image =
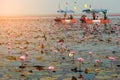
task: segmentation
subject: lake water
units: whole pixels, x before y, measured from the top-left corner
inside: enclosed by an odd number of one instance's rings
[[[0,21],[0,80],[71,80],[72,76],[76,77],[79,80],[80,73],[84,78],[84,80],[119,80],[120,78],[120,66],[119,68],[120,62],[120,17],[115,17],[111,16],[113,17],[109,17],[111,21],[107,25],[106,29],[103,24],[99,25],[93,32],[89,32],[89,29],[93,29],[93,25],[87,25],[85,26],[89,28],[82,28],[82,26],[78,19],[78,22],[72,25],[66,24],[56,24],[53,19],[55,17],[21,17],[1,18]],[[25,59],[23,68],[22,66],[21,68],[21,61],[19,57],[25,55],[26,55],[26,51],[30,55]],[[72,56],[73,57],[68,56],[71,51],[75,51],[74,57]],[[52,71],[48,70],[48,66],[53,66],[55,69]],[[81,64],[77,59],[79,58],[83,58],[84,60]],[[109,57],[114,57],[116,61],[113,61],[109,60]],[[102,61],[101,63],[97,64],[95,62],[97,59]],[[90,52],[94,53],[91,55],[89,55],[89,51]],[[118,42],[116,42],[116,39],[118,39]],[[45,45],[42,48],[41,45]],[[55,53],[54,50],[58,50]],[[112,31],[111,29],[113,29],[113,33]]]

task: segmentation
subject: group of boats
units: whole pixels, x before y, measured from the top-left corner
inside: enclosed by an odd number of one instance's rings
[[[79,20],[83,23],[91,24],[98,23],[102,24],[106,24],[110,22],[108,18],[107,17],[107,9],[91,9],[91,6],[90,8],[82,10],[83,13],[87,13],[92,15],[92,18],[88,18],[87,15],[83,14],[85,15],[81,15]],[[66,10],[63,10],[59,8],[60,9],[56,12],[61,13],[65,15],[62,17],[56,17],[54,20],[55,22],[64,24],[67,23],[72,23],[70,24],[76,23],[76,19],[74,18],[72,14],[75,12],[72,10],[68,10],[66,7]],[[101,13],[104,15],[102,16],[104,17],[100,18],[95,14],[99,14],[97,13]],[[69,16],[68,13],[71,13]]]
[[[92,15],[92,18],[87,18],[87,16],[86,15],[82,15],[80,19],[79,20],[83,23],[92,24],[96,23],[105,24],[109,23],[109,19],[107,17],[107,10],[105,9],[95,9],[89,10],[91,9],[86,9],[82,11],[84,13],[88,13]],[[74,15],[68,15],[67,17],[67,11],[63,11],[61,9],[61,12],[65,13],[64,14],[64,17],[56,17],[54,20],[55,22],[64,24],[67,23],[73,23],[71,24],[76,23],[76,19],[72,16]],[[100,18],[97,16],[95,15],[98,13],[103,13],[103,17],[101,18]],[[70,12],[70,11],[69,10],[69,12]],[[71,10],[71,12],[72,12],[72,11]],[[60,12],[60,11],[59,11],[59,12]]]

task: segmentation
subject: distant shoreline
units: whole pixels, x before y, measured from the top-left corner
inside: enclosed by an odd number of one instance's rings
[[[18,15],[10,16],[0,15],[0,17],[48,17],[53,16],[51,17],[59,16],[63,16],[63,14],[41,14],[39,15]],[[120,13],[108,13],[108,16],[120,16]],[[84,14],[85,13],[80,13],[82,14],[72,14],[75,16],[80,16]]]
[[[22,15],[8,16],[0,16],[0,19],[34,19],[47,18],[52,18],[59,17],[63,17],[64,14],[45,14],[43,15]],[[108,14],[109,17],[120,17],[120,14]],[[77,18],[82,16],[84,14],[74,14],[72,15],[77,17]],[[89,14],[88,14],[88,15],[92,16]],[[85,13],[85,15],[86,15],[86,14]]]

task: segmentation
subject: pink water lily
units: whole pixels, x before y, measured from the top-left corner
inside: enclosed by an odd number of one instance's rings
[[[10,45],[7,46],[8,49],[8,53],[10,53],[11,49],[12,49]]]
[[[91,51],[87,53],[90,55],[90,62],[92,63],[93,60],[91,59],[93,59],[92,54],[93,56],[93,52],[92,53]]]
[[[97,59],[95,61],[95,67],[99,66],[102,62],[101,60]]]
[[[23,67],[24,64],[26,59],[29,55],[28,51],[27,53],[26,51],[25,55],[20,56],[19,58],[21,61]]]
[[[88,52],[89,55],[92,55],[94,53],[92,52]]]
[[[8,50],[12,49],[11,48],[11,46],[7,46]]]
[[[49,76],[52,77],[52,72],[55,68],[53,66],[49,66],[48,68],[49,72]]]
[[[55,53],[57,53],[59,51],[55,49],[55,50],[52,51]]]
[[[112,62],[116,60],[116,58],[112,56],[107,57],[110,58],[108,59],[112,61],[110,61],[111,65],[111,69],[112,69],[112,65],[113,67]]]
[[[95,62],[97,63],[101,63],[102,61],[98,59],[96,59]]]
[[[22,50],[25,48],[22,46],[18,47]]]
[[[116,58],[111,56],[107,58],[109,58],[109,60],[114,61],[116,60]]]
[[[20,59],[23,63],[25,61],[26,57],[25,55],[21,56],[20,55]]]
[[[85,60],[83,58],[79,58],[77,59],[79,62],[83,62]]]
[[[48,68],[51,72],[52,70],[53,72],[54,68],[53,66],[49,66]]]
[[[62,47],[60,48],[65,49],[65,46],[63,45],[60,46]]]
[[[84,59],[80,57],[81,58],[77,58],[77,59],[79,62],[79,69],[81,72],[82,63],[84,60]]]

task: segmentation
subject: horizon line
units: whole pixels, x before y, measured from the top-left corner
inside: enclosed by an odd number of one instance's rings
[[[33,15],[0,15],[0,17],[39,17],[37,16],[42,17],[50,17],[50,16],[54,17],[58,16],[62,16],[64,14],[59,14],[55,13],[57,14],[45,14]],[[120,16],[120,13],[108,13],[108,16]],[[85,13],[81,13],[79,14],[71,14],[75,16],[80,16],[84,14]]]

